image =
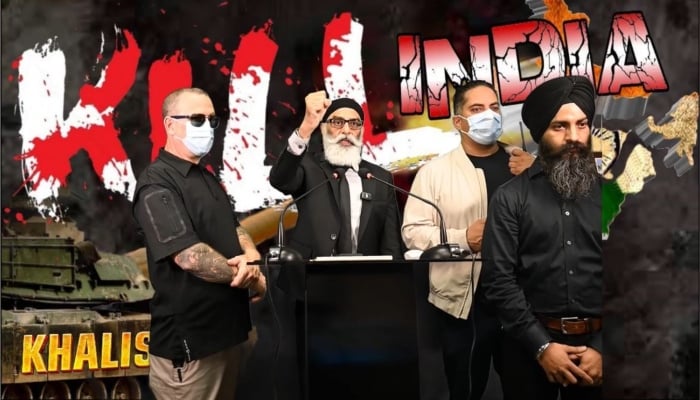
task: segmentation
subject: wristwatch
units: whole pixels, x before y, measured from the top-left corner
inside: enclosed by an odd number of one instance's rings
[[[536,357],[535,355],[536,360],[539,360],[546,349],[549,347],[550,343],[551,342],[548,342],[539,347],[536,353]]]

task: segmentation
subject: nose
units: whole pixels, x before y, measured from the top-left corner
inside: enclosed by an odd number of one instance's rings
[[[566,141],[579,142],[582,135],[581,128],[577,127],[578,126],[574,126],[569,129],[566,130],[567,134],[566,137]]]

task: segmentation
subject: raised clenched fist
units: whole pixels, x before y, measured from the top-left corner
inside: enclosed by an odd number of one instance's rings
[[[331,101],[326,95],[325,91],[318,91],[308,94],[305,98],[305,113],[303,121],[299,129],[299,136],[305,139],[308,138],[319,125],[323,116],[330,105]]]

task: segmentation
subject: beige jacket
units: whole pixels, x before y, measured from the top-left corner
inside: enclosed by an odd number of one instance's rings
[[[452,151],[423,165],[416,174],[410,192],[434,202],[441,210],[445,219],[448,242],[459,244],[461,248],[468,249],[466,230],[474,221],[487,217],[487,190],[483,170],[475,168],[460,145]],[[468,260],[457,262],[431,262],[429,268],[430,292],[428,298],[430,303],[456,318],[467,319],[472,303],[472,262]],[[409,196],[404,209],[402,237],[409,249],[425,250],[440,243],[440,235],[438,214],[431,206]],[[481,263],[477,261],[474,265],[474,292],[481,272]],[[506,146],[506,150],[509,154],[514,147]]]

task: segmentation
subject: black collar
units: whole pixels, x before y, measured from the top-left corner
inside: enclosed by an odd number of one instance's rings
[[[187,175],[192,167],[199,166],[191,162],[178,157],[167,151],[162,147],[159,152],[158,158],[178,171],[183,177]]]

